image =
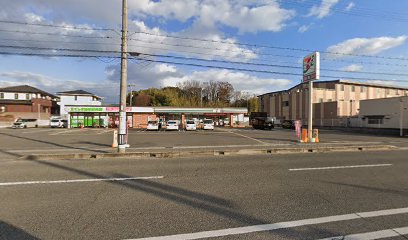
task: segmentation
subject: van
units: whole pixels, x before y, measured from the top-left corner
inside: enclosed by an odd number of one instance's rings
[[[67,120],[59,119],[51,119],[50,122],[50,127],[53,128],[66,128],[68,126],[68,122]]]
[[[37,119],[18,119],[17,121],[13,123],[12,127],[13,129],[20,128],[27,128],[38,127],[38,123]]]

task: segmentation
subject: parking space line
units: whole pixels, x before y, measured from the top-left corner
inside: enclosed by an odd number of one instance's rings
[[[403,227],[399,228],[396,228],[377,231],[362,233],[354,234],[343,236],[338,236],[321,239],[319,240],[334,240],[338,239],[345,240],[370,240],[386,238],[395,237],[406,235],[408,235],[408,227]]]
[[[8,182],[0,183],[0,186],[8,186],[21,185],[42,184],[49,184],[68,183],[72,183],[89,182],[110,181],[117,181],[136,180],[157,179],[161,179],[165,177],[163,176],[151,176],[149,177],[137,177],[117,178],[107,178],[87,179],[78,179],[64,180],[44,181],[35,181],[15,182]]]
[[[338,166],[324,167],[306,168],[301,168],[287,169],[290,171],[302,171],[319,170],[324,170],[339,169],[356,168],[360,168],[377,167],[385,167],[394,165],[392,164],[369,164],[367,165],[361,165],[343,166]]]
[[[245,138],[250,139],[254,141],[258,142],[264,145],[270,145],[267,143],[262,141],[248,136],[234,132],[230,131],[228,132]]]
[[[43,132],[56,131],[56,129],[35,129],[34,131],[34,129],[30,131],[25,131],[20,133],[27,134],[34,133]]]
[[[155,237],[139,238],[136,240],[180,240],[210,238],[243,234],[266,231],[278,230],[281,229],[298,227],[343,221],[350,220],[359,219],[363,219],[371,217],[385,216],[399,214],[404,214],[408,213],[408,207],[406,208],[401,208],[367,212],[346,214],[344,215],[338,215],[307,219],[293,221],[283,222],[268,224],[256,225],[232,228],[215,230],[173,235]]]

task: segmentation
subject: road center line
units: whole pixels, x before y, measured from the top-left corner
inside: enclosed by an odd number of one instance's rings
[[[354,234],[344,236],[340,236],[332,237],[321,239],[319,240],[334,240],[338,239],[347,240],[370,240],[386,238],[392,237],[396,237],[406,235],[408,234],[408,227],[404,227],[400,228],[388,229],[385,230],[370,232]]]
[[[78,179],[64,180],[44,181],[35,181],[15,182],[8,182],[0,183],[0,186],[7,186],[20,185],[41,184],[49,184],[70,183],[90,182],[109,181],[117,181],[136,180],[157,179],[161,179],[165,177],[163,176],[151,176],[147,177],[138,177],[118,178],[109,178],[89,179]]]
[[[217,237],[251,233],[255,232],[268,231],[289,228],[334,222],[358,219],[362,219],[370,217],[375,217],[389,215],[400,214],[404,214],[408,213],[408,206],[407,208],[403,208],[383,210],[377,211],[347,214],[343,215],[338,215],[316,218],[293,221],[284,222],[269,224],[257,225],[233,228],[199,232],[193,233],[181,234],[165,236],[143,238],[133,239],[136,240],[184,240],[197,239]]]
[[[367,165],[361,165],[343,166],[337,166],[325,167],[307,168],[299,168],[287,169],[290,171],[301,171],[318,170],[323,170],[338,169],[355,168],[360,168],[377,167],[382,167],[391,166],[394,164],[369,164]]]

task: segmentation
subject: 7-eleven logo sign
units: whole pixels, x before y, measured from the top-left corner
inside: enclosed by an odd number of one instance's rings
[[[303,59],[303,81],[310,81],[319,79],[320,67],[320,57],[319,52],[316,52],[307,56]]]

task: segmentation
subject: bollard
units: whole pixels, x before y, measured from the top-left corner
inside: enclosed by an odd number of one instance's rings
[[[307,129],[302,129],[302,142],[306,143],[307,141],[308,143],[308,138]]]
[[[313,132],[313,138],[314,138],[316,143],[320,142],[319,141],[319,134],[318,129],[314,129]]]
[[[118,131],[115,129],[113,132],[113,137],[112,148],[117,148],[118,146]]]

